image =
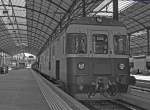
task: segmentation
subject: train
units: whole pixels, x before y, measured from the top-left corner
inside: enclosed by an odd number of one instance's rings
[[[117,21],[108,18],[100,17],[81,17],[76,19],[75,19],[60,33],[56,35],[56,39],[49,41],[49,45],[42,54],[38,56],[38,61],[31,68],[35,68],[42,73],[55,80],[63,82],[68,93],[79,100],[92,99],[118,98],[117,97],[119,93],[127,93],[129,85],[135,85],[135,78],[132,76],[130,76],[129,55],[128,40],[127,31],[123,24]]]

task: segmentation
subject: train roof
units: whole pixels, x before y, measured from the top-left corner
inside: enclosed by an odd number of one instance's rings
[[[146,58],[146,55],[139,55],[137,56],[133,56],[131,57],[135,59]]]
[[[115,22],[112,18],[98,17],[82,17],[78,18],[72,21],[71,24],[75,24],[86,25],[93,25],[108,26],[118,26],[125,27],[123,24],[123,23],[116,21]]]

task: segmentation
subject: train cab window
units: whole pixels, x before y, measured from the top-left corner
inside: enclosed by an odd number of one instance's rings
[[[85,33],[68,33],[67,36],[66,49],[66,53],[69,54],[86,54],[87,52],[87,37]]]
[[[129,51],[128,48],[127,39],[126,35],[114,35],[114,39],[113,37],[114,41],[114,53],[116,54],[123,55],[127,55]]]
[[[94,53],[97,54],[107,54],[108,52],[108,39],[107,35],[103,34],[93,34],[93,39],[94,49]]]

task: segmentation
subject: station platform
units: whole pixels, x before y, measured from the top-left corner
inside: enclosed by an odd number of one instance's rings
[[[0,74],[0,110],[80,110],[80,109],[84,110],[88,110],[88,108],[87,108],[69,96],[66,95],[68,94],[63,93],[60,95],[64,94],[66,94],[62,96],[65,97],[66,100],[64,100],[60,97],[59,96],[57,92],[56,94],[54,89],[58,89],[51,84],[47,84],[49,83],[43,80],[41,76],[30,69],[22,69],[20,70],[13,70],[8,72],[8,74]],[[69,104],[65,101],[67,100],[72,100],[68,102],[70,103]],[[78,106],[78,108],[74,107],[77,106]],[[62,90],[57,90],[60,91]]]
[[[131,75],[134,76],[137,80],[141,80],[150,81],[150,75],[144,75],[146,76],[142,75]]]

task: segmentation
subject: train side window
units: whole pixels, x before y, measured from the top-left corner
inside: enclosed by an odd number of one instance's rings
[[[67,39],[66,42],[67,40],[66,45],[66,53],[69,54],[86,54],[87,52],[87,37],[85,33],[68,33],[67,35]]]
[[[108,52],[108,36],[105,34],[93,34],[93,39],[94,49],[94,53],[97,54],[107,54]]]
[[[127,55],[129,51],[128,50],[127,37],[126,35],[114,35],[114,39],[113,37],[114,41],[114,53],[117,54],[123,55]]]

